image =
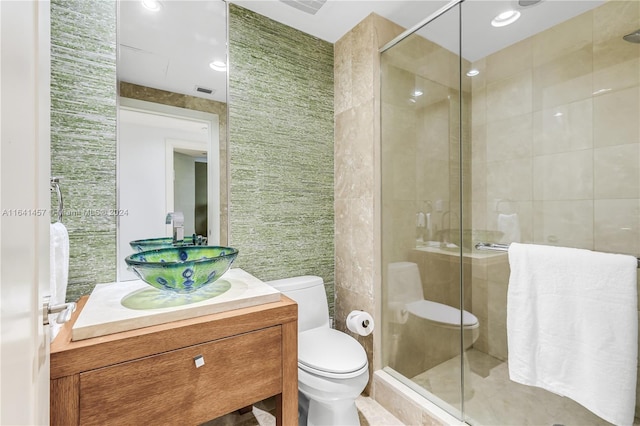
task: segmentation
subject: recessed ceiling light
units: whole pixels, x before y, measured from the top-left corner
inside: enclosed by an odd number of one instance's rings
[[[142,0],[142,3],[145,8],[151,11],[159,11],[162,7],[162,5],[160,1],[156,0]]]
[[[213,70],[222,72],[226,71],[226,63],[222,61],[217,60],[212,62],[209,65]]]
[[[499,14],[491,21],[491,25],[495,27],[501,27],[509,25],[518,20],[521,15],[520,11],[513,10],[509,10]]]
[[[413,92],[413,96],[415,97],[422,96],[423,94],[423,92],[417,89]]]
[[[476,76],[480,73],[479,70],[475,69],[471,69],[465,74],[470,77]]]
[[[517,4],[521,7],[529,7],[534,6],[542,1],[543,0],[519,0]]]
[[[557,112],[552,115],[555,117],[559,117],[563,116],[563,113],[561,112]]]

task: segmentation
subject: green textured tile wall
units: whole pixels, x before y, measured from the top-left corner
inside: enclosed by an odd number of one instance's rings
[[[83,294],[89,294],[96,283],[116,281],[116,217],[114,213],[116,206],[116,2],[107,0],[51,0],[51,175],[64,177],[61,184],[65,205],[64,223],[70,232],[70,261],[67,300],[75,300]],[[52,210],[56,209],[57,201],[52,198]]]
[[[236,265],[264,280],[309,274],[321,276],[325,281],[332,313],[335,265],[334,258],[333,70],[333,45],[232,4],[229,17],[230,90],[229,94],[230,142],[230,244],[241,250]]]

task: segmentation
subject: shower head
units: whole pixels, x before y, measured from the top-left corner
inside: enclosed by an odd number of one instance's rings
[[[624,36],[623,37],[624,40],[633,43],[640,43],[640,29],[637,30]]]

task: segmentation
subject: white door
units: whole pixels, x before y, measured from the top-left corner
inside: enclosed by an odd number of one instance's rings
[[[49,196],[50,150],[49,135],[49,76],[50,70],[49,3],[45,1],[1,1],[0,2],[0,130],[1,138],[0,161],[0,366],[0,425],[45,425],[49,423],[49,349],[48,326],[43,327],[42,297],[49,293]]]

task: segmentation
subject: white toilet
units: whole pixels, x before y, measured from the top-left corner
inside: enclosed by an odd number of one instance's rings
[[[299,424],[313,426],[326,425],[355,426],[360,425],[355,401],[364,389],[369,379],[368,363],[365,351],[358,341],[346,334],[330,328],[327,299],[322,278],[315,276],[302,276],[266,282],[298,303],[298,352]]]
[[[460,331],[462,330],[465,351],[479,338],[479,321],[472,313],[434,301],[425,300],[418,265],[411,262],[397,262],[388,264],[388,282],[391,323],[395,323],[400,332],[396,361],[397,369],[408,377],[412,377],[460,354]]]

